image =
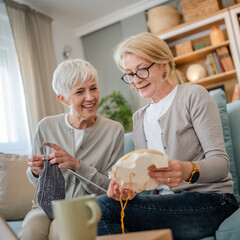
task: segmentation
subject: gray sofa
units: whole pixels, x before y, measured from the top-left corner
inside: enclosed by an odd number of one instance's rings
[[[27,156],[9,155],[0,153],[0,215],[7,220],[8,224],[15,233],[16,234],[20,228],[24,217],[31,208],[31,204],[34,193],[34,188],[28,181],[26,176],[27,160]],[[226,98],[224,92],[221,90],[215,90],[210,93],[218,105],[222,122],[226,149],[230,158],[230,168],[235,184],[234,189],[234,193],[240,205],[240,199],[239,195],[240,187],[240,101],[228,104],[226,104]],[[237,211],[224,221],[214,235],[203,240],[240,240],[240,208]],[[131,139],[131,133],[125,133],[125,153],[127,153],[134,150],[134,145]]]

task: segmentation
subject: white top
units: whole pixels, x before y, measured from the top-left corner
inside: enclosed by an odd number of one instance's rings
[[[67,113],[65,116],[65,122],[67,126],[73,129],[74,135],[74,141],[75,145],[74,147],[75,151],[75,155],[77,151],[80,147],[82,143],[84,131],[85,130],[73,128],[69,123],[68,120],[67,116],[69,115]]]
[[[158,121],[168,110],[172,103],[177,91],[177,85],[167,96],[162,99],[157,103],[151,103],[146,109],[144,117],[144,130],[146,137],[148,148],[148,149],[152,149],[157,150],[165,154],[165,152],[162,143],[161,137],[162,130]]]
[[[176,94],[178,85],[166,96],[157,103],[152,103],[147,107],[145,112],[143,124],[144,124],[144,130],[147,142],[148,149],[152,149],[157,150],[165,154],[166,154],[163,146],[161,137],[162,130],[158,121],[168,110],[170,107]],[[170,194],[174,193],[168,186],[161,184],[156,188],[159,190],[159,194]]]

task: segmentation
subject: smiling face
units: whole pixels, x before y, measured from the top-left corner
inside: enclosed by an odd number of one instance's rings
[[[89,127],[94,123],[96,119],[96,115],[99,102],[99,92],[97,84],[95,80],[90,80],[83,83],[80,83],[75,86],[70,90],[69,95],[67,101],[63,96],[62,98],[64,99],[58,100],[61,102],[66,106],[70,107],[70,112],[68,118],[69,123],[75,128],[82,129]]]
[[[167,89],[169,84],[167,81],[163,81],[163,76],[166,71],[166,64],[159,64],[155,63],[149,70],[149,77],[145,79],[140,79],[136,76],[135,75],[133,81],[132,85],[137,91],[140,96],[144,98],[151,98],[154,103],[158,102],[164,97],[167,95],[166,90]],[[128,74],[135,73],[138,69],[142,68],[146,68],[150,66],[151,62],[143,58],[131,53],[126,53],[123,58],[124,71]]]

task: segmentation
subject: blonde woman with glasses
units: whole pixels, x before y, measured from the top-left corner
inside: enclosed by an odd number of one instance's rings
[[[137,195],[132,191],[126,208],[124,221],[125,232],[132,232],[148,230],[170,228],[174,239],[199,239],[214,235],[222,221],[232,214],[239,207],[233,193],[233,183],[229,168],[229,160],[225,149],[219,112],[216,104],[205,88],[198,85],[177,85],[174,81],[174,71],[175,66],[172,54],[166,43],[151,33],[143,33],[132,37],[121,43],[115,51],[115,61],[124,74],[121,79],[135,89],[141,97],[151,99],[151,103],[137,111],[133,117],[134,130],[132,136],[136,149],[155,149],[168,155],[170,165],[166,168],[157,168],[153,165],[148,167],[148,175],[158,181],[159,185],[150,195]],[[130,190],[122,189],[112,180],[109,186],[107,195],[99,196],[98,202],[102,210],[102,216],[99,226],[99,235],[122,233],[120,218],[121,207],[119,203],[120,193],[122,200],[126,199]]]

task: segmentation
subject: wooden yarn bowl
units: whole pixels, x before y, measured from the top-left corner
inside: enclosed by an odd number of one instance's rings
[[[181,15],[176,8],[170,5],[166,5],[164,6],[159,6],[151,9],[147,12],[148,20],[147,25],[149,29],[152,33],[157,34],[164,30],[177,25],[181,24]]]

